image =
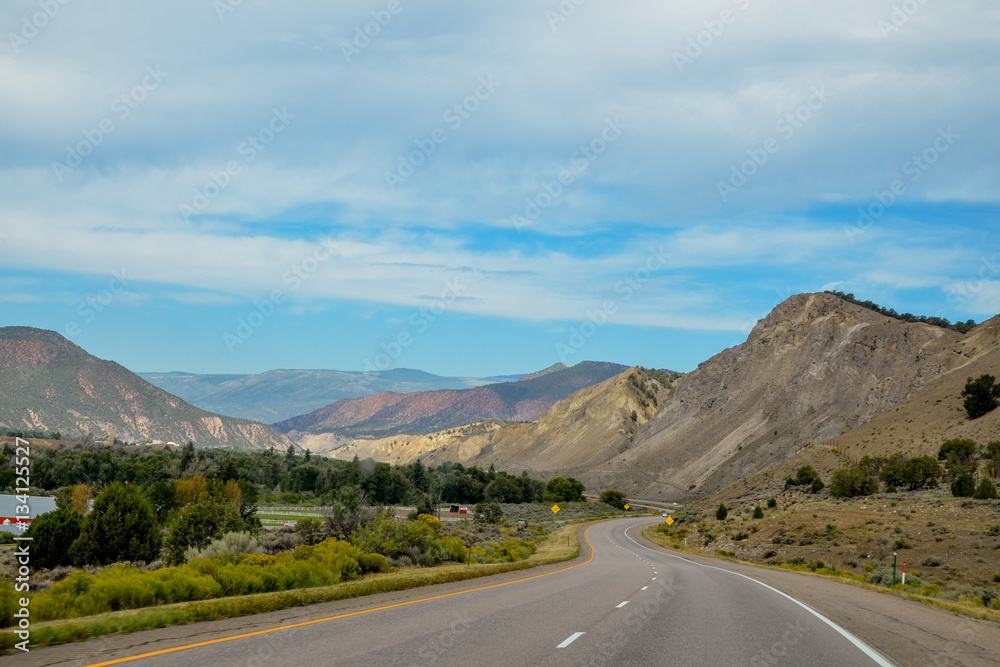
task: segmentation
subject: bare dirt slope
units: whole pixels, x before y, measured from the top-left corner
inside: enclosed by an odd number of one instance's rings
[[[60,431],[66,439],[83,436],[104,438],[109,432],[124,440],[194,441],[198,446],[222,446],[238,448],[288,447],[292,442],[264,424],[220,415],[202,410],[150,384],[119,364],[94,357],[56,332],[26,327],[0,327],[0,425],[4,428]]]

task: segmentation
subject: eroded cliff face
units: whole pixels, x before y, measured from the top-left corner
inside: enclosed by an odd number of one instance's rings
[[[802,294],[787,299],[755,327],[745,343],[720,353],[683,378],[669,403],[636,438],[635,447],[608,467],[602,478],[639,495],[679,497],[709,493],[788,457],[805,445],[830,439],[896,406],[917,392],[926,382],[963,363],[960,355],[950,348],[963,339],[961,334],[929,325],[904,323],[846,302],[831,294]]]
[[[790,297],[756,325],[745,343],[721,352],[678,380],[674,389],[660,388],[657,406],[641,404],[642,396],[627,379],[636,369],[578,392],[544,412],[535,423],[507,425],[475,436],[443,432],[411,444],[402,440],[358,441],[358,455],[386,456],[390,446],[394,463],[423,456],[425,461],[445,460],[529,470],[545,476],[574,475],[594,491],[612,487],[636,497],[672,499],[705,495],[789,459],[808,444],[821,443],[893,411],[927,387],[971,369],[987,368],[1000,346],[1000,317],[982,324],[966,336],[930,325],[900,322],[827,294],[804,294]]]
[[[292,442],[264,424],[214,414],[195,407],[148,383],[118,364],[96,358],[55,332],[27,327],[0,327],[0,424],[9,428],[61,431],[68,440],[75,437],[104,437],[108,432],[129,440],[193,441],[199,446],[223,446],[241,448],[287,447]]]

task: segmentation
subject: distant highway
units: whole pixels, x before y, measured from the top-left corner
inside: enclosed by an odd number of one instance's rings
[[[39,664],[124,665],[139,667],[301,666],[452,665],[465,667],[487,665],[704,665],[708,666],[803,665],[857,666],[893,664],[849,633],[784,594],[743,575],[695,563],[641,545],[633,539],[649,518],[616,520],[589,527],[580,558],[574,563],[453,584],[338,603],[338,612],[324,619],[290,615],[285,624],[270,614],[272,626],[261,627],[257,617],[169,629],[133,635],[131,648],[114,650],[115,638],[105,640],[100,660],[85,662],[87,641],[70,664],[58,658],[72,654],[73,646],[32,651]],[[150,634],[175,632],[175,639]]]

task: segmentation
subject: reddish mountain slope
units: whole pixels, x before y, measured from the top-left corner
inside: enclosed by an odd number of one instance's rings
[[[527,421],[536,419],[544,410],[578,390],[603,381],[628,369],[618,364],[595,362],[581,362],[575,366],[559,369],[516,382],[495,384],[464,390],[435,391],[404,394],[385,392],[358,399],[343,399],[316,411],[275,424],[275,429],[296,437],[300,434],[335,433],[348,436],[369,436],[376,437],[401,433],[426,433],[474,422],[492,419]]]

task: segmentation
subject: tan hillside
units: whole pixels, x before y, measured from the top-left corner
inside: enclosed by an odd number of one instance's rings
[[[949,345],[948,350],[965,362],[939,376],[930,380],[908,400],[819,447],[809,447],[775,468],[754,475],[742,482],[719,492],[716,496],[719,501],[768,497],[781,491],[785,477],[793,476],[801,465],[812,465],[826,482],[834,470],[857,461],[865,455],[886,457],[899,451],[909,456],[936,455],[943,441],[954,438],[970,438],[982,444],[1000,439],[1000,408],[975,420],[967,419],[961,392],[968,378],[977,377],[985,373],[1000,377],[1000,315],[981,324],[963,338]]]
[[[968,362],[966,354],[977,348],[957,332],[918,323],[905,323],[846,302],[831,294],[802,294],[789,298],[758,323],[745,343],[720,353],[683,378],[667,406],[637,435],[634,447],[613,462],[598,480],[635,496],[674,498],[705,495],[785,460],[805,445],[838,436],[909,399],[929,381]]]
[[[511,470],[528,469],[540,472],[583,470],[604,460],[608,452],[618,452],[628,447],[635,430],[647,422],[657,408],[638,386],[644,386],[661,406],[671,389],[637,368],[631,369],[595,385],[579,390],[542,413],[537,422],[511,423],[492,421],[444,430],[428,435],[400,435],[376,439],[355,440],[332,451],[331,456],[348,460],[356,456],[394,463],[408,463],[419,457],[428,464],[446,461],[486,465],[492,463]],[[299,441],[305,448],[323,447],[322,435]],[[631,417],[633,410],[637,416],[634,422]]]
[[[104,439],[109,432],[124,440],[157,440],[184,443],[191,440],[198,446],[218,446],[253,449],[273,447],[284,449],[292,442],[264,424],[220,415],[202,410],[150,384],[119,364],[94,357],[56,332],[26,327],[2,327],[0,331],[0,428],[60,431],[65,438]]]

